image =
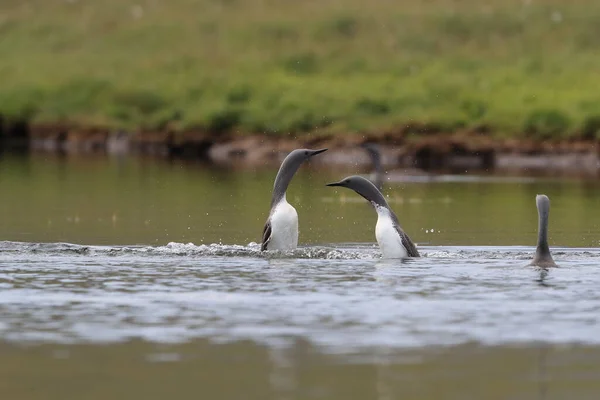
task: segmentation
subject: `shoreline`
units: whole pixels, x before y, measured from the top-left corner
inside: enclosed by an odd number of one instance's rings
[[[600,141],[579,139],[546,140],[499,138],[484,132],[422,133],[417,135],[403,130],[377,133],[335,135],[315,132],[297,136],[275,136],[263,134],[213,133],[198,130],[181,132],[163,131],[140,131],[130,133],[102,128],[83,128],[58,124],[32,125],[20,123],[11,125],[0,131],[0,152],[73,154],[144,155],[162,158],[197,160],[224,167],[254,167],[268,165],[279,165],[287,153],[295,148],[329,148],[328,157],[316,159],[315,164],[333,168],[351,166],[367,167],[372,163],[367,153],[360,145],[366,143],[378,144],[381,154],[381,163],[386,169],[409,168],[429,172],[439,171],[470,172],[568,174],[600,176]]]

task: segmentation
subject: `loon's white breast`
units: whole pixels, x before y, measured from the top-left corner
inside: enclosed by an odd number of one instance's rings
[[[379,206],[374,206],[377,212],[378,218],[375,231],[377,241],[382,252],[383,258],[404,258],[408,257],[408,253],[402,242],[402,240],[398,232],[394,226],[394,222],[391,217],[389,210],[387,208]]]
[[[267,247],[270,250],[291,250],[297,248],[298,238],[298,214],[294,207],[289,204],[284,196],[280,202],[276,205],[274,210],[270,217],[271,229],[271,239]]]

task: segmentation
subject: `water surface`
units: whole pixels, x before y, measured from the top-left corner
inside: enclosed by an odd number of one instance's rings
[[[266,216],[274,170],[224,171],[197,165],[149,163],[142,160],[62,160],[33,158],[0,160],[0,185],[3,189],[0,230],[0,397],[15,399],[188,398],[315,399],[462,399],[466,398],[529,399],[597,398],[600,388],[600,259],[597,197],[600,192],[594,181],[451,176],[423,179],[400,179],[385,190],[405,229],[418,244],[423,258],[403,262],[382,260],[374,242],[375,213],[357,195],[320,186],[354,172],[303,169],[287,195],[300,214],[301,248],[288,253],[260,253],[257,242]],[[545,271],[526,266],[533,254],[537,224],[535,193],[547,193],[552,201],[550,235],[553,254],[560,268]]]
[[[271,168],[238,171],[206,167],[202,165],[131,158],[124,159],[56,158],[39,156],[28,158],[0,158],[0,188],[2,195],[0,206],[0,240],[32,242],[63,242],[98,245],[165,244],[172,242],[202,244],[220,243],[240,246],[259,241],[268,212],[275,171]],[[535,194],[544,193],[551,198],[550,245],[573,247],[596,247],[600,245],[600,187],[596,180],[477,176],[414,176],[392,171],[390,175],[395,181],[385,187],[384,191],[404,228],[416,243],[432,245],[486,246],[534,245],[537,227]],[[325,187],[325,184],[362,171],[316,169],[306,165],[298,173],[288,190],[288,199],[299,211],[300,243],[308,245],[373,242],[376,215],[363,199],[346,189]]]

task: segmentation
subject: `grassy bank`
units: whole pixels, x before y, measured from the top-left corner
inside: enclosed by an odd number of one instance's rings
[[[599,135],[600,121],[600,3],[596,0],[491,0],[484,3],[478,0],[372,0],[314,0],[296,1],[274,0],[66,0],[7,0],[0,3],[0,114],[10,118],[26,118],[36,122],[74,121],[82,124],[158,128],[168,125],[178,129],[201,127],[215,131],[236,130],[247,132],[297,133],[315,130],[338,132],[397,128],[411,123],[428,124],[447,130],[487,126],[500,135]]]

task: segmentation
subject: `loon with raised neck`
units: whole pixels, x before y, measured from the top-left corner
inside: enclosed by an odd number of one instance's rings
[[[548,243],[548,225],[550,206],[550,199],[544,194],[536,196],[536,204],[538,212],[538,238],[535,256],[530,265],[545,268],[557,266],[551,255]]]
[[[349,176],[338,182],[326,184],[329,186],[337,186],[351,189],[363,197],[372,204],[376,211],[378,216],[375,231],[377,241],[384,258],[397,258],[420,257],[418,250],[407,234],[401,228],[397,217],[390,207],[382,194],[373,183],[361,176]]]
[[[275,179],[272,196],[269,216],[264,226],[262,238],[261,250],[292,250],[297,247],[298,239],[298,217],[297,212],[294,207],[287,202],[286,197],[286,193],[288,186],[296,172],[303,163],[316,155],[326,151],[327,149],[312,150],[310,149],[296,149],[287,155],[280,167]]]

